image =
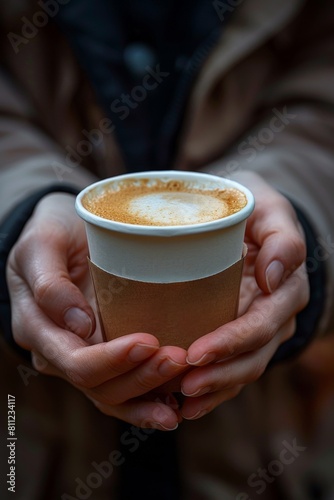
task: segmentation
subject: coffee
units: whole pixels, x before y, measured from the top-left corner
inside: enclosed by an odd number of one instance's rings
[[[217,188],[211,189],[199,188],[192,184],[181,180],[170,180],[166,182],[159,179],[128,179],[118,183],[116,188],[111,187],[93,197],[86,195],[82,201],[84,207],[93,214],[113,221],[135,225],[156,226],[176,226],[189,225],[208,222],[220,219],[236,213],[246,206],[247,199],[244,193],[235,188],[221,189]]]

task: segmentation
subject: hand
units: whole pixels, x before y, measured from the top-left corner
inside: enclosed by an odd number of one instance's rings
[[[166,430],[174,429],[180,420],[180,416],[175,399],[167,394],[162,401],[153,390],[188,368],[185,361],[186,351],[177,347],[159,347],[158,339],[148,333],[134,333],[109,342],[103,342],[101,330],[95,321],[93,287],[89,278],[87,260],[88,251],[84,225],[74,211],[74,196],[65,194],[52,194],[44,198],[38,205],[9,257],[7,276],[13,314],[12,324],[14,337],[19,345],[31,351],[34,367],[42,373],[61,377],[79,389],[105,414],[114,416],[141,427],[153,427]]]
[[[263,374],[270,360],[281,343],[287,340],[294,334],[296,314],[305,307],[309,299],[309,288],[305,265],[306,252],[304,236],[294,210],[288,200],[272,188],[256,174],[248,173],[240,173],[237,180],[250,188],[255,196],[255,209],[247,223],[245,240],[248,246],[248,253],[245,260],[241,288],[238,318],[197,340],[189,347],[187,361],[195,368],[183,377],[182,391],[186,397],[182,410],[182,416],[187,419],[196,419],[211,411],[222,402],[236,396],[245,385],[255,381]]]

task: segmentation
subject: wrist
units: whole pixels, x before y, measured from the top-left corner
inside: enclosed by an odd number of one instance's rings
[[[326,276],[325,265],[323,261],[319,259],[313,266],[314,258],[314,252],[318,244],[315,231],[306,216],[294,203],[289,200],[296,213],[305,238],[307,250],[306,267],[310,290],[310,299],[307,305],[296,317],[296,328],[294,336],[279,347],[271,361],[272,364],[297,356],[316,336],[318,327],[324,308],[326,293]],[[312,266],[307,264],[312,262]]]

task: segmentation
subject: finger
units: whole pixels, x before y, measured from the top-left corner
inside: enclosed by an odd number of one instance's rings
[[[113,416],[143,429],[156,429],[164,431],[168,431],[175,430],[178,426],[180,419],[177,411],[170,406],[159,401],[145,401],[138,399],[134,399],[126,402],[121,405],[115,406],[106,405],[96,400],[92,400],[96,407],[102,412],[107,415]]]
[[[120,377],[109,380],[105,383],[91,389],[88,393],[91,397],[104,404],[111,405],[118,405],[124,403],[125,401],[142,395],[148,393],[182,373],[190,367],[186,362],[186,351],[180,348],[168,346],[170,347],[161,347],[151,358],[141,365],[132,370],[125,373]]]
[[[55,325],[36,305],[29,291],[27,291],[25,297],[21,295],[21,299],[16,307],[15,322],[20,326],[13,329],[15,340],[26,348],[37,353],[50,364],[43,367],[43,362],[37,369],[43,373],[54,373],[54,369],[74,385],[89,387],[97,386],[134,368],[154,354],[159,349],[159,343],[155,336],[145,333],[130,334],[108,342],[90,345],[83,339],[72,333],[64,330]],[[23,338],[23,343],[19,340]]]
[[[115,378],[131,370],[152,356],[159,348],[157,339],[149,334],[132,334],[104,343],[93,345],[78,345],[78,341],[74,334],[54,331],[58,338],[59,342],[36,342],[43,355],[34,350],[34,363],[37,370],[45,374],[60,376],[78,387],[90,388],[101,385],[108,380]]]
[[[211,411],[223,402],[233,398],[238,395],[241,390],[244,386],[257,380],[262,376],[270,360],[276,351],[281,342],[286,338],[288,330],[290,333],[294,327],[294,320],[290,319],[281,329],[272,340],[272,341],[257,351],[239,356],[238,358],[196,369],[191,372],[183,378],[182,385],[182,393],[187,396],[181,410],[181,414],[183,418],[192,420],[200,418]]]
[[[240,385],[230,388],[217,392],[213,394],[208,394],[201,397],[187,398],[184,403],[181,410],[181,414],[184,419],[191,420],[199,419],[212,411],[217,407],[224,402],[234,398],[238,395],[244,386],[245,385]]]
[[[273,338],[280,327],[293,317],[307,304],[309,297],[307,276],[304,268],[300,268],[287,279],[284,284],[271,295],[262,294],[256,297],[246,312],[242,316],[195,341],[188,349],[187,362],[192,365],[200,366],[240,355],[240,354],[258,349],[266,344]]]
[[[57,230],[50,231],[46,230],[37,234],[28,232],[14,248],[9,260],[9,282],[12,274],[18,273],[30,288],[37,304],[57,325],[70,330],[82,337],[88,337],[95,329],[95,317],[92,309],[79,289],[72,281],[71,270],[69,266],[69,247],[75,244],[62,234],[57,235]],[[77,255],[82,267],[81,274],[89,273],[86,260]],[[85,241],[79,252],[85,253]],[[78,270],[73,272],[78,275]]]
[[[107,415],[113,416],[142,428],[152,428],[166,431],[175,429],[182,420],[178,407],[179,406],[175,398],[171,394],[157,395],[152,395],[153,401],[141,401],[140,399],[127,401],[121,405],[115,406],[104,404],[97,400],[86,390],[78,387],[94,404],[100,411]],[[34,368],[38,371],[44,374],[56,376],[67,380],[63,373],[37,352],[32,352],[32,363]]]
[[[260,249],[256,260],[255,269],[255,277],[260,288],[267,293],[271,293],[295,270],[303,263],[306,257],[306,248],[305,239],[303,234],[295,212],[289,201],[284,197],[264,184],[263,186],[257,185],[255,189],[256,207],[247,224],[246,235],[258,245]]]
[[[31,362],[34,369],[40,373],[44,375],[48,375],[55,376],[65,379],[64,373],[63,373],[57,368],[48,360],[43,356],[39,353],[35,351],[31,351]]]
[[[270,360],[279,346],[286,338],[291,336],[295,327],[295,322],[293,318],[283,325],[270,342],[260,349],[255,351],[243,354],[235,358],[201,367],[193,370],[184,376],[181,385],[182,392],[185,396],[198,398],[204,394],[213,393],[230,389],[236,386],[253,382],[259,379],[264,372]]]

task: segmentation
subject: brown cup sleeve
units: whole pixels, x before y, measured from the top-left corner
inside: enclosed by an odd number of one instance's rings
[[[161,345],[175,345],[187,349],[193,341],[235,318],[237,314],[240,284],[245,254],[242,259],[220,273],[201,279],[191,281],[172,283],[149,283],[118,277],[107,272],[98,267],[89,260],[89,266],[94,286],[101,326],[106,340],[110,340],[126,334],[138,332],[151,333],[159,339]]]

